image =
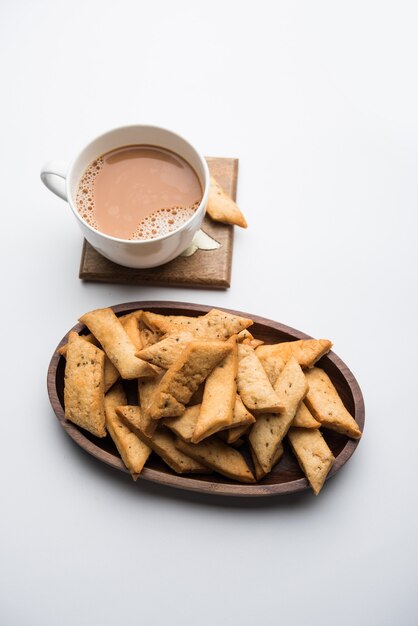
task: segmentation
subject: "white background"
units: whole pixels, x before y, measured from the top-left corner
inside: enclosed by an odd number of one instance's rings
[[[94,624],[192,625],[237,624],[412,626],[417,621],[417,424],[416,383],[418,140],[417,7],[415,2],[265,2],[59,1],[37,2],[2,0],[0,7],[1,119],[0,161],[2,302],[1,317],[1,444],[0,623],[6,626],[58,626]],[[104,466],[78,449],[60,428],[49,405],[46,390],[46,369],[57,342],[82,313],[93,308],[139,299],[171,299],[245,310],[289,324],[314,336],[332,338],[336,351],[354,372],[364,392],[367,413],[364,438],[350,463],[315,497],[309,492],[276,500],[244,502],[200,497],[138,482]],[[113,127],[134,122],[160,124],[181,133],[207,155],[240,157],[238,200],[249,221],[248,231],[236,231],[232,283],[229,292],[84,284],[77,278],[82,236],[68,207],[40,184],[39,167],[50,158],[69,160],[94,136]]]

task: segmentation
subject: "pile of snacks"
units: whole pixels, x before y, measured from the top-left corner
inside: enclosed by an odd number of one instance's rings
[[[313,365],[333,347],[329,340],[303,340],[267,345],[252,336],[248,328],[253,324],[252,320],[214,309],[199,317],[165,315],[139,310],[119,317],[108,307],[87,313],[79,319],[91,333],[87,335],[69,334],[68,341],[59,351],[66,359],[64,386],[65,418],[98,437],[111,436],[126,466],[136,480],[153,450],[175,472],[183,474],[216,472],[236,481],[253,483],[265,477],[280,460],[283,453],[283,441],[286,437],[315,494],[319,492],[335,459],[319,428],[328,428],[356,439],[362,436],[357,423],[346,409],[327,374]],[[138,381],[138,405],[129,405],[121,379]],[[239,449],[248,444],[253,463],[252,468]]]

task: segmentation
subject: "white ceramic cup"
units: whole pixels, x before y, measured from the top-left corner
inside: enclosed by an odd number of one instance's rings
[[[144,125],[135,125],[114,129],[98,137],[88,144],[69,165],[56,161],[47,162],[41,170],[41,179],[48,188],[61,198],[68,202],[84,236],[98,252],[115,263],[132,268],[148,268],[158,266],[170,261],[179,255],[190,245],[195,234],[200,228],[205,212],[209,190],[210,178],[207,163],[195,148],[183,138],[175,133],[160,127]],[[75,200],[79,180],[90,163],[107,152],[127,145],[151,145],[167,149],[182,157],[192,166],[200,181],[203,192],[202,200],[192,217],[176,230],[166,235],[150,240],[126,240],[110,236],[93,228],[85,221],[77,210]]]

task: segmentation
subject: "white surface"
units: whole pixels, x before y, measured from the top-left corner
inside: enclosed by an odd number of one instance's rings
[[[2,139],[0,145],[3,292],[1,355],[2,405],[0,583],[0,623],[9,626],[145,624],[153,625],[271,624],[408,625],[416,624],[418,423],[416,416],[417,291],[418,109],[416,4],[399,2],[210,2],[28,2],[3,1],[0,10]],[[93,308],[138,299],[176,299],[251,311],[334,341],[336,351],[356,374],[364,392],[367,412],[365,437],[348,465],[314,498],[310,493],[264,502],[246,503],[197,498],[131,480],[91,459],[74,445],[57,424],[47,399],[45,379],[48,362],[57,342],[81,313]],[[66,204],[46,191],[39,179],[40,166],[48,159],[71,159],[90,138],[114,126],[137,122],[158,123],[181,133],[207,155],[236,156],[240,159],[238,198],[250,224],[248,231],[236,231],[232,285],[228,293],[86,284],[77,279],[81,242],[80,231]]]

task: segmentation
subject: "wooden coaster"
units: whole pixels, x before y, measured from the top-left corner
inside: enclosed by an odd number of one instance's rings
[[[133,269],[124,267],[114,263],[103,257],[85,240],[83,245],[79,276],[83,280],[89,281],[128,284],[164,286],[199,287],[218,289],[225,289],[230,287],[233,241],[233,227],[212,221],[209,217],[205,216],[201,229],[221,244],[218,249],[209,251],[199,250],[189,257],[178,257],[165,265],[148,269]],[[207,162],[211,173],[219,182],[228,194],[235,200],[236,195],[238,168],[238,159],[207,157]]]

